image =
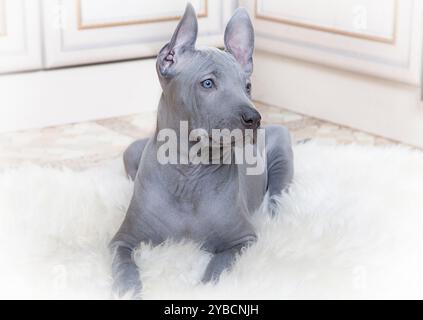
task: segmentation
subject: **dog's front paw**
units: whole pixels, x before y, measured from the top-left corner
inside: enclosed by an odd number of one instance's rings
[[[113,299],[133,300],[137,300],[141,299],[142,287],[141,281],[139,280],[139,276],[138,272],[133,274],[129,273],[121,274],[115,277],[112,287]]]
[[[141,298],[141,283],[135,285],[131,283],[132,284],[128,284],[116,283],[116,281],[113,285],[112,290],[112,295],[113,299],[126,300],[140,300]]]

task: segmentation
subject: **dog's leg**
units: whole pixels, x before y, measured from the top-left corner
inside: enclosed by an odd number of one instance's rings
[[[283,191],[287,189],[293,178],[294,172],[293,153],[290,134],[286,128],[282,126],[265,126],[266,134],[266,149],[267,161],[268,183],[268,188],[270,203],[270,208],[272,215],[274,215],[277,207],[277,202],[276,198],[281,195]]]
[[[136,196],[134,196],[131,201],[124,219],[119,229],[111,241],[109,245],[112,255],[112,267],[113,293],[120,297],[131,294],[130,297],[139,298],[141,293],[142,285],[139,274],[139,269],[135,262],[133,255],[135,249],[139,247],[141,243],[151,242],[149,238],[144,236],[144,229],[146,224],[141,215],[142,210]],[[135,194],[137,193],[137,183],[135,183]]]
[[[128,244],[121,242],[111,243],[111,246],[113,253],[112,269],[113,287],[112,289],[114,294],[115,294],[119,297],[123,297],[124,295],[129,294],[133,297],[138,297],[141,292],[142,287],[141,282],[139,278],[139,273],[138,268],[134,261],[132,256],[134,248]]]
[[[144,149],[149,139],[142,139],[134,142],[126,149],[123,156],[125,169],[128,176],[134,181],[138,170],[140,160]]]
[[[217,281],[219,278],[222,272],[230,268],[236,260],[236,256],[242,252],[242,250],[246,248],[252,244],[256,241],[256,236],[252,237],[248,237],[248,239],[242,243],[221,252],[216,253],[212,258],[207,267],[204,275],[201,282],[206,283],[212,281]]]

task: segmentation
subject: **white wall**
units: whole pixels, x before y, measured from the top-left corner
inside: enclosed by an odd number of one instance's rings
[[[155,110],[161,93],[161,89],[156,75],[154,59],[143,60],[64,69],[0,76],[0,132],[42,127],[75,122],[132,114],[148,110]]]
[[[417,146],[423,147],[423,104],[421,100],[421,89],[415,86],[359,74],[289,58],[263,52],[257,52],[255,59],[254,88],[254,98],[259,101],[352,127]]]

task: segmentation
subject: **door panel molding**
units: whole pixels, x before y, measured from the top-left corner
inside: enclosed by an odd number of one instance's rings
[[[78,30],[96,29],[127,26],[143,24],[155,23],[172,21],[179,20],[183,15],[177,14],[165,16],[160,16],[152,18],[135,19],[131,20],[115,22],[94,23],[88,24],[83,22],[82,5],[82,0],[77,0],[77,12]],[[209,13],[208,11],[209,1],[207,0],[202,0],[202,11],[196,14],[198,18],[207,18]]]
[[[421,67],[422,28],[423,2],[419,0],[395,0],[395,18],[389,18],[391,12],[389,8],[385,10],[386,15],[369,29],[378,33],[388,35],[390,26],[395,26],[393,41],[377,41],[381,39],[368,39],[367,35],[363,36],[330,30],[320,30],[314,26],[297,25],[291,21],[287,23],[270,19],[264,19],[255,16],[258,1],[268,1],[266,0],[243,0],[240,4],[246,7],[254,18],[257,49],[323,65],[395,81],[416,85],[420,85],[421,81],[420,71]],[[316,21],[331,22],[331,13],[322,10],[312,22]],[[286,15],[295,14],[297,9],[298,3],[293,2]],[[333,19],[334,25],[353,26],[353,20],[346,23]],[[351,14],[347,5],[346,8],[334,9],[340,12]],[[310,9],[303,17],[313,18],[314,12]],[[268,0],[270,4],[280,6],[279,2],[275,4]],[[320,2],[325,4],[326,0],[319,0]],[[266,11],[274,8],[269,6]],[[259,16],[264,12],[258,11]],[[368,12],[374,12],[373,8]]]
[[[88,64],[111,61],[117,61],[155,56],[162,47],[170,38],[177,24],[177,19],[163,21],[159,20],[136,24],[131,20],[127,26],[124,22],[118,21],[119,26],[100,26],[80,29],[81,17],[78,18],[79,12],[78,4],[79,0],[69,0],[65,1],[55,0],[43,0],[42,4],[45,41],[44,40],[45,62],[45,68],[54,68],[66,66]],[[198,0],[197,5],[200,10],[198,45],[223,46],[223,34],[226,23],[239,3],[235,0]],[[160,7],[153,7],[148,13],[155,15],[160,14]],[[98,15],[102,18],[109,15],[108,11]],[[178,12],[183,12],[184,7],[179,8],[174,2],[173,7],[178,7]],[[166,8],[162,15],[167,16],[170,10]],[[201,11],[201,4],[207,6]],[[94,22],[95,18],[89,18]]]
[[[254,10],[254,14],[255,18],[267,21],[283,24],[319,31],[342,35],[372,41],[385,43],[392,44],[396,44],[396,39],[398,19],[398,0],[393,0],[393,6],[392,29],[389,37],[380,36],[367,34],[362,32],[357,32],[351,31],[341,28],[331,27],[325,26],[321,24],[308,22],[303,22],[291,18],[283,17],[264,12],[260,7],[264,0],[255,0]]]

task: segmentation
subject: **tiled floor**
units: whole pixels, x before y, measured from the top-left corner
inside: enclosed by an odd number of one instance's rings
[[[23,163],[31,163],[56,167],[69,167],[75,169],[82,169],[94,166],[100,162],[122,156],[123,151],[133,140],[149,136],[154,132],[156,121],[156,112],[146,112],[140,114],[84,123],[80,123],[36,130],[31,130],[19,132],[0,134],[0,167],[18,166]],[[298,114],[278,108],[260,104],[256,104],[263,117],[263,123],[283,124],[289,128],[295,141],[307,139],[314,139],[326,144],[346,144],[351,143],[377,145],[395,144],[397,143],[362,132]]]

